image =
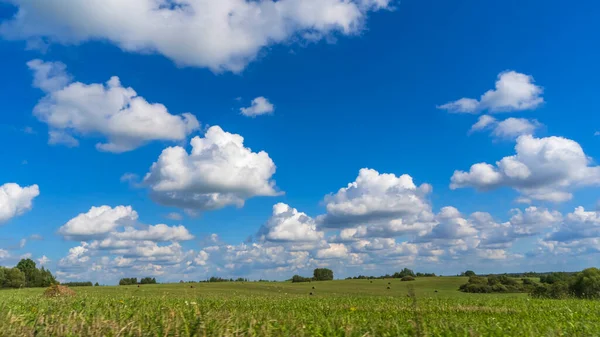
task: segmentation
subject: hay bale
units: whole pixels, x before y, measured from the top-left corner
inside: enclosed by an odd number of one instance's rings
[[[52,285],[45,290],[43,295],[46,297],[65,297],[74,296],[77,294],[67,286],[57,285]]]

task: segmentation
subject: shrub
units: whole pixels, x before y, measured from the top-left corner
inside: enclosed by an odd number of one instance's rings
[[[468,283],[461,285],[459,289],[464,292],[485,293],[489,293],[494,292],[498,293],[515,292],[528,292],[532,290],[532,286],[524,287],[522,283],[520,283],[516,280],[505,275],[498,276],[493,276],[485,277],[473,276],[469,277]]]
[[[405,276],[401,278],[401,281],[414,281],[415,279],[414,277],[410,276]]]

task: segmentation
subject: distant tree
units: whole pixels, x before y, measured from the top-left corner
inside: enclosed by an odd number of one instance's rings
[[[119,285],[135,285],[139,282],[137,282],[137,278],[123,278],[119,281]]]
[[[333,280],[334,276],[333,271],[329,269],[325,268],[317,268],[316,270],[315,268],[313,275],[314,275],[314,279],[318,281],[322,281]]]
[[[97,287],[98,285],[99,287],[99,283],[97,282],[93,285]]]
[[[394,273],[393,278],[402,278],[406,276],[416,277],[415,273],[410,269],[406,268],[405,268],[399,272]]]
[[[403,277],[402,276],[401,281],[414,281],[415,279],[414,277],[410,276],[409,277],[408,275]]]
[[[155,278],[147,277],[140,279],[140,284],[155,284],[157,283]]]
[[[309,282],[313,279],[304,277],[298,275],[294,275],[291,280],[292,280],[292,283],[307,282]]]
[[[476,273],[475,272],[471,270],[468,270],[464,272],[463,275],[469,277],[476,276]]]
[[[93,286],[92,282],[88,281],[89,282],[69,282],[63,283],[60,285],[71,287],[84,287]]]
[[[6,281],[6,268],[0,266],[0,288],[4,287],[4,285]]]

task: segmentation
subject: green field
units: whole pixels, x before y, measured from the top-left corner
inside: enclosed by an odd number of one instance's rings
[[[402,282],[397,279],[381,280],[353,280],[299,283],[210,283],[74,288],[78,295],[72,298],[42,298],[43,289],[0,290],[0,336],[600,336],[600,302],[584,300],[552,300],[532,299],[524,294],[467,294],[456,291],[460,284],[465,283],[467,279],[462,277],[417,278],[414,282]],[[414,288],[414,296],[409,296],[410,288]]]

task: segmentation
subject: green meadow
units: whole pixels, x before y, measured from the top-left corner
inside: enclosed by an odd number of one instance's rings
[[[464,277],[430,277],[404,283],[397,279],[347,280],[303,283],[273,282],[193,283],[156,285],[74,288],[77,296],[66,298],[44,298],[42,289],[0,290],[0,336],[600,336],[600,301],[573,299],[565,300],[533,299],[525,294],[472,294],[459,292],[457,288],[468,280]]]

